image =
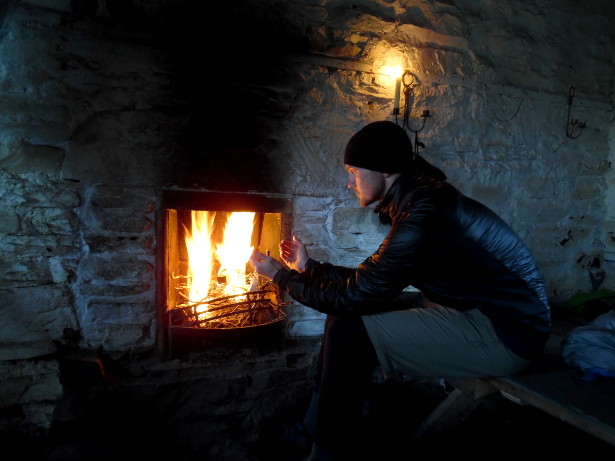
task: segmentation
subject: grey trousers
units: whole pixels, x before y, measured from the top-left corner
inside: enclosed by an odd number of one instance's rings
[[[431,378],[494,376],[512,375],[528,367],[532,362],[511,352],[498,337],[489,319],[477,309],[461,311],[422,301],[419,295],[416,300],[419,307],[410,309],[363,316],[364,323],[386,378]]]

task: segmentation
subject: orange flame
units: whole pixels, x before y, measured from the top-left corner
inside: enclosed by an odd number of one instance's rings
[[[186,246],[189,260],[188,277],[190,286],[188,299],[192,302],[203,302],[212,296],[212,292],[216,287],[216,276],[212,273],[216,259],[220,267],[217,276],[225,276],[226,284],[224,291],[225,295],[241,294],[249,291],[250,285],[246,280],[246,267],[252,251],[251,241],[255,212],[230,212],[224,229],[222,242],[215,244],[212,239],[216,212],[193,210],[191,214],[192,222],[192,232],[186,231]],[[198,310],[202,311],[207,310],[207,305],[202,305]]]
[[[246,285],[245,269],[253,249],[254,248],[250,245],[255,213],[251,212],[236,212],[231,214],[226,225],[222,244],[217,245],[216,250],[217,258],[221,265],[219,275],[225,274],[227,279],[227,285],[225,289],[225,295],[244,293],[249,290],[249,284]]]
[[[211,242],[211,236],[215,216],[215,212],[192,210],[191,214],[192,222],[192,232],[186,231],[186,245],[189,257],[188,278],[190,282],[189,299],[192,302],[199,302],[207,298],[210,289],[211,277],[213,262],[213,254]]]

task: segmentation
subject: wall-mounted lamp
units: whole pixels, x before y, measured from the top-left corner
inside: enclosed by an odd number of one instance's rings
[[[399,78],[396,78],[394,103],[393,114],[397,116],[400,112],[400,103],[401,77],[397,77]]]
[[[402,82],[402,77],[404,72],[401,66],[387,66],[383,68],[384,74],[395,80],[395,90],[393,110],[393,114],[398,115],[400,114],[401,86]]]

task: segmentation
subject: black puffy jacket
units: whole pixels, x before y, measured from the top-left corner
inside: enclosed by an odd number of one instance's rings
[[[461,310],[476,308],[490,318],[500,338],[518,355],[532,359],[540,354],[551,331],[550,309],[545,290],[534,259],[521,239],[503,220],[487,207],[464,195],[447,182],[426,176],[402,175],[396,180],[375,210],[383,222],[391,223],[391,229],[375,253],[353,269],[310,260],[304,273],[280,269],[273,280],[296,301],[324,313],[336,315],[355,314],[362,315],[404,308],[405,288],[411,285],[422,292],[428,299],[441,305]]]

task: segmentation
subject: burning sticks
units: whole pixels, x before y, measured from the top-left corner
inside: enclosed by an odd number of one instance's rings
[[[278,302],[278,294],[274,285],[269,284],[256,291],[218,297],[194,303],[187,303],[174,308],[169,311],[171,325],[198,328],[222,329],[239,328],[262,325],[276,322],[286,317],[281,307],[286,304]]]

